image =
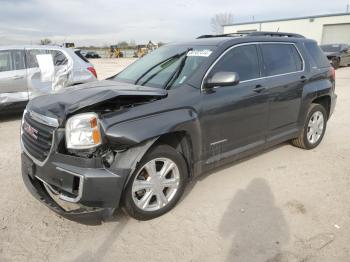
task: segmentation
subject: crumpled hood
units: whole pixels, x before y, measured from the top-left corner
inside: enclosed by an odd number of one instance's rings
[[[32,110],[40,114],[52,117],[58,118],[60,123],[66,119],[66,116],[84,108],[118,97],[127,96],[127,97],[134,96],[140,96],[154,98],[161,98],[167,96],[167,91],[163,89],[141,86],[118,82],[111,80],[103,80],[66,88],[54,94],[51,94],[38,97],[31,100],[27,107],[28,110]]]

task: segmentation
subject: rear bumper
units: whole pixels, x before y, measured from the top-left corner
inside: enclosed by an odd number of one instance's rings
[[[29,156],[23,152],[22,155],[22,174],[24,182],[26,186],[33,196],[50,208],[61,215],[79,217],[94,213],[99,213],[119,207],[119,203],[126,179],[130,171],[129,169],[110,170],[103,167],[97,159],[88,159],[55,153],[51,154],[48,160],[42,166],[35,164]]]

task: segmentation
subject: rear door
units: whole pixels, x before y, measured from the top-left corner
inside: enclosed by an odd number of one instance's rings
[[[304,61],[295,45],[291,43],[260,43],[260,48],[263,60],[263,74],[265,78],[269,96],[269,108],[268,131],[268,141],[287,136],[297,131],[297,123],[300,107],[303,87],[306,80],[304,72]]]
[[[27,86],[26,81],[26,76],[25,61],[24,50],[0,50],[0,92],[1,96],[0,103],[11,102],[20,102],[28,100]]]

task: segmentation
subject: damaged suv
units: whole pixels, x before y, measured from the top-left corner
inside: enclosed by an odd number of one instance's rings
[[[152,219],[172,209],[183,193],[188,180],[213,168],[288,140],[300,148],[311,149],[317,146],[323,138],[328,120],[333,112],[336,100],[334,71],[315,41],[293,34],[256,32],[244,35],[202,36],[191,42],[167,45],[142,58],[108,80],[71,87],[52,95],[35,98],[28,104],[22,120],[21,136],[22,156],[22,176],[31,193],[53,210],[65,216],[79,216],[99,212],[105,213],[121,206],[131,216],[141,220]]]

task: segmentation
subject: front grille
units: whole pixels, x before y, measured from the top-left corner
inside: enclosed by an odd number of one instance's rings
[[[31,117],[29,112],[27,112],[24,117],[22,129],[22,142],[24,147],[32,157],[42,162],[47,158],[50,152],[53,141],[53,133],[56,128],[41,123],[35,120]]]

